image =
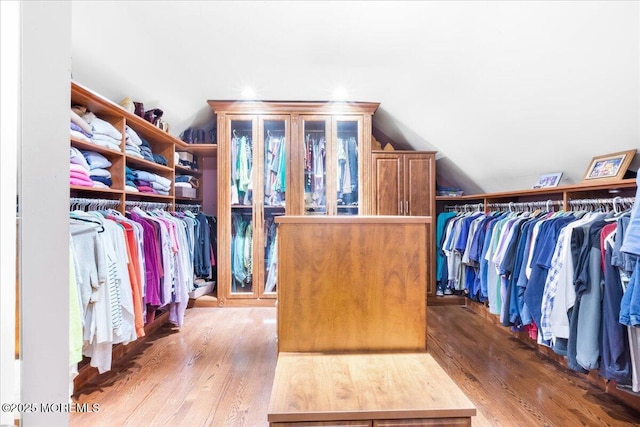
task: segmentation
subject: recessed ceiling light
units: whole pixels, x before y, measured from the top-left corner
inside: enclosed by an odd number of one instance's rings
[[[345,88],[341,87],[335,88],[332,94],[332,98],[335,100],[339,100],[340,101],[345,100],[348,98],[348,94]]]
[[[247,87],[243,89],[241,93],[241,97],[244,99],[255,99],[256,93],[255,95],[255,91],[252,88],[248,87]]]

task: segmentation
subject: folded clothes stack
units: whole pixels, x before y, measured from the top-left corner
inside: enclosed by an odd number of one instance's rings
[[[177,175],[175,178],[175,187],[195,188],[199,188],[199,183],[198,179],[190,175]]]
[[[94,187],[99,188],[111,188],[112,184],[111,173],[107,168],[111,167],[112,163],[103,155],[99,153],[91,151],[82,151],[82,153],[86,159],[89,166],[90,167],[89,174],[90,179],[94,182]]]
[[[125,131],[126,135],[125,144],[125,148],[126,154],[132,156],[140,158],[145,158],[142,153],[141,149],[142,141],[135,131],[128,126],[127,125]]]
[[[82,153],[74,147],[70,147],[70,185],[89,187],[94,187],[94,182],[90,179],[89,170],[90,172],[90,167]]]
[[[98,117],[93,113],[88,110],[86,106],[78,105],[71,106],[70,117],[70,132],[73,137],[89,142],[117,151],[122,151],[120,146],[122,139],[122,134],[110,123]]]
[[[74,147],[70,147],[70,185],[98,188],[110,188],[112,184],[111,173],[108,169],[112,164],[108,159],[101,154],[91,151],[81,151]]]
[[[169,195],[171,187],[171,180],[151,172],[140,170],[130,170],[134,178],[132,182],[139,192],[163,195]],[[130,185],[128,177],[127,178],[127,185]]]

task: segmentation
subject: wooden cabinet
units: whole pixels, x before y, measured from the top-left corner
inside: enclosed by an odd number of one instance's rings
[[[435,216],[435,152],[387,151],[372,151],[372,196],[373,212],[377,215],[427,216]],[[435,295],[435,270],[430,268],[427,283],[427,295]],[[435,237],[431,229],[429,238],[428,253],[429,265],[433,265]]]
[[[373,151],[373,200],[375,214],[383,215],[433,216],[435,189],[435,154],[430,152],[395,152]]]
[[[208,103],[217,116],[218,168],[219,182],[225,185],[218,185],[218,305],[223,306],[235,306],[274,305],[277,295],[277,230],[274,219],[282,215],[356,215],[370,212],[371,117],[379,104],[371,103],[216,101],[212,100]]]

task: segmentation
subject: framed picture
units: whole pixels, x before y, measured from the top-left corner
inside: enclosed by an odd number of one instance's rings
[[[588,181],[596,179],[613,179],[617,180],[622,179],[631,162],[636,152],[636,149],[594,157],[592,160],[584,176],[583,181]]]
[[[541,175],[538,179],[536,183],[532,188],[540,188],[557,187],[561,179],[563,173],[561,172],[556,173]]]

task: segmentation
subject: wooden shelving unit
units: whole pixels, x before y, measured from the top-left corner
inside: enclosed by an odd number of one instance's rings
[[[111,149],[74,137],[70,137],[70,146],[82,151],[94,151],[106,157],[113,164],[107,169],[111,172],[112,188],[99,188],[70,185],[70,196],[93,199],[106,199],[118,201],[117,209],[124,214],[127,201],[156,202],[166,204],[168,209],[174,209],[176,204],[182,201],[201,203],[202,194],[196,200],[175,197],[174,179],[176,174],[188,173],[193,175],[202,176],[202,164],[199,163],[199,171],[193,171],[176,164],[174,154],[176,150],[215,156],[218,147],[214,144],[190,145],[151,124],[142,118],[129,112],[120,106],[75,82],[71,82],[71,105],[82,105],[101,119],[110,123],[123,135],[119,145],[121,151]],[[168,195],[128,191],[125,187],[126,167],[151,172],[170,180],[172,184]],[[125,150],[126,126],[128,126],[148,142],[153,153],[162,155],[167,161],[167,166],[127,154]],[[127,345],[117,344],[113,346],[113,363],[144,343],[149,335],[167,323],[169,315],[166,311],[161,313],[151,322],[145,326],[146,337],[141,338]],[[98,371],[87,363],[81,363],[80,372],[74,381],[76,390],[98,375]]]

